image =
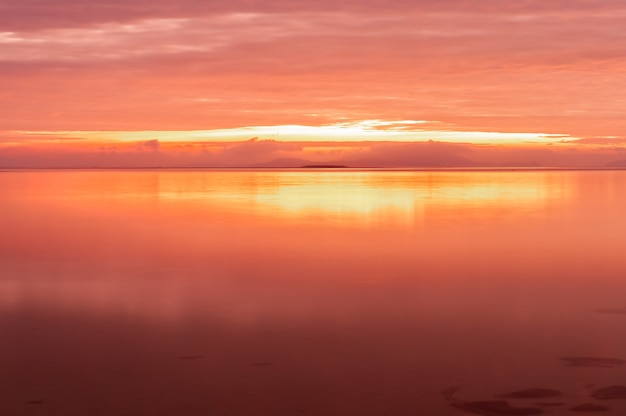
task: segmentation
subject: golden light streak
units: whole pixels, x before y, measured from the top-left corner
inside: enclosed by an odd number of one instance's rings
[[[175,131],[160,131],[156,130],[138,131],[58,131],[54,132],[28,131],[13,131],[12,135],[28,137],[41,136],[43,141],[68,137],[75,137],[94,142],[138,142],[157,139],[160,143],[175,142],[194,143],[192,142],[229,142],[244,141],[253,138],[286,141],[318,142],[339,141],[389,141],[408,142],[432,140],[436,141],[483,144],[510,143],[519,144],[529,142],[544,143],[563,141],[564,135],[520,132],[513,133],[497,132],[420,129],[419,125],[434,122],[417,120],[386,121],[382,120],[364,120],[356,122],[347,122],[318,126],[296,125],[255,126],[224,129]]]

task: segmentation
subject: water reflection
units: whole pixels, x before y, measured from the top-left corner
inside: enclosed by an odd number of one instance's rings
[[[452,207],[459,209],[470,207],[488,207],[498,203],[500,208],[528,206],[535,208],[546,201],[548,193],[555,193],[551,183],[535,173],[512,175],[505,172],[498,173],[472,172],[445,172],[441,173],[421,172],[383,172],[344,171],[340,172],[241,172],[236,175],[224,174],[170,175],[160,181],[159,194],[163,199],[204,201],[213,205],[231,205],[245,204],[253,207],[256,214],[277,215],[284,219],[289,218],[326,217],[345,224],[365,224],[374,222],[387,227],[390,221],[398,225],[410,225],[421,218],[426,208]],[[561,186],[557,190],[564,192],[568,188]],[[494,175],[499,175],[498,179],[494,181]]]
[[[0,413],[61,415],[108,414],[347,415],[416,414],[455,415],[462,406],[482,409],[543,408],[532,403],[494,404],[494,397],[509,392],[558,390],[565,406],[551,411],[562,415],[609,386],[626,383],[619,366],[567,365],[574,357],[577,363],[622,363],[626,341],[620,334],[626,303],[622,253],[626,241],[625,172],[388,172],[212,171],[0,172],[0,227],[5,238],[0,239],[0,329],[4,342],[0,343],[0,391],[11,391],[10,398],[0,403]],[[609,414],[624,414],[624,403],[610,403]]]
[[[540,211],[541,207],[571,197],[572,184],[563,182],[573,180],[572,176],[558,172],[476,172],[334,171],[314,172],[269,171],[140,171],[136,172],[70,172],[5,174],[4,191],[18,193],[22,199],[34,183],[45,195],[37,202],[65,204],[70,209],[82,209],[123,204],[125,210],[156,208],[158,203],[173,203],[166,209],[204,209],[258,216],[277,216],[282,221],[326,218],[345,225],[361,226],[374,225],[384,228],[393,224],[407,226],[423,221],[424,212],[465,211],[464,215],[475,215],[478,209],[487,211],[487,215],[505,211]]]

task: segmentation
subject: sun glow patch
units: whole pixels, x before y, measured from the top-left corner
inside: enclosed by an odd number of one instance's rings
[[[334,142],[393,141],[404,142],[436,141],[481,144],[510,144],[539,143],[544,144],[563,140],[563,135],[535,133],[513,133],[493,132],[420,129],[421,124],[428,128],[435,122],[419,120],[363,120],[352,122],[344,122],[319,126],[295,125],[254,126],[224,129],[177,131],[67,131],[51,132],[33,132],[27,131],[11,132],[15,135],[29,136],[46,134],[57,138],[65,136],[79,137],[89,140],[101,142],[136,142],[156,139],[163,143],[172,142],[227,142],[244,141],[252,139],[261,140],[273,140],[289,142]]]

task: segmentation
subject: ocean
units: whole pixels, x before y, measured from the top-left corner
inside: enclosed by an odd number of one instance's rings
[[[609,415],[626,415],[626,410],[626,359],[626,170],[518,170],[198,169],[136,170],[12,170],[0,172],[0,415],[92,416],[103,415],[227,415],[231,416],[334,415],[459,415],[465,410],[484,415],[539,414],[566,415],[583,403],[607,408]]]

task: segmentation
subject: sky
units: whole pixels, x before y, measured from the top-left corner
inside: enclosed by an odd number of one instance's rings
[[[397,0],[108,0],[0,0],[0,167],[291,166],[314,163],[338,163],[353,166],[626,166],[626,14],[624,0]]]

